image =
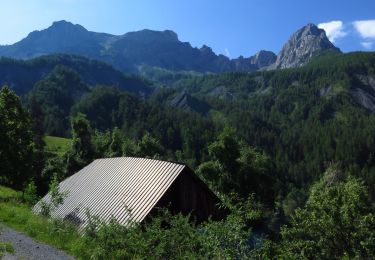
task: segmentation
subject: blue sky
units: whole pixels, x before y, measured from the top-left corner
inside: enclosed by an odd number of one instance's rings
[[[214,52],[225,54],[233,58],[240,55],[249,56],[262,49],[271,50],[278,53],[291,34],[309,22],[322,25],[327,31],[334,44],[346,52],[356,50],[375,50],[375,0],[369,0],[233,0],[82,0],[0,0],[0,44],[11,44],[27,36],[29,32],[46,28],[57,20],[65,20],[80,24],[90,30],[115,34],[120,34],[145,28],[157,30],[170,29],[178,33],[180,40],[189,42],[195,47],[200,47],[205,44],[213,48]]]

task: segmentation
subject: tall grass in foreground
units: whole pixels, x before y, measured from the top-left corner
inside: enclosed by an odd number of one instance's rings
[[[0,186],[0,222],[14,229],[24,233],[37,240],[48,244],[65,251],[79,258],[84,247],[82,236],[77,231],[75,227],[67,223],[60,220],[51,220],[33,214],[30,206],[23,203],[21,199],[21,194],[5,187]]]

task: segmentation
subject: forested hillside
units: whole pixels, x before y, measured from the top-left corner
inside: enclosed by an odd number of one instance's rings
[[[246,73],[230,73],[206,75],[180,74],[154,84],[158,87],[148,95],[138,95],[149,90],[149,85],[137,78],[126,77],[99,63],[75,58],[68,62],[65,56],[46,57],[26,62],[2,60],[3,75],[17,75],[10,73],[18,69],[31,77],[22,77],[22,82],[10,77],[0,76],[1,82],[10,84],[21,98],[5,86],[0,93],[0,131],[4,133],[0,149],[3,157],[1,183],[23,191],[32,180],[40,195],[47,191],[49,182],[54,178],[61,179],[69,176],[96,158],[123,156],[142,156],[183,162],[189,165],[224,200],[233,211],[220,227],[213,224],[191,228],[187,222],[183,230],[190,233],[187,239],[192,247],[200,248],[194,257],[202,257],[217,250],[218,254],[211,257],[238,258],[248,257],[273,258],[372,258],[374,254],[375,150],[375,53],[358,53],[344,54],[325,53],[302,68]],[[71,146],[64,154],[54,153],[45,148],[44,135],[52,135],[71,138]],[[178,224],[171,224],[169,231],[179,239],[187,234],[178,233]],[[116,225],[104,227],[103,232],[126,232]],[[207,232],[215,245],[202,242],[201,232]],[[156,230],[147,228],[142,230],[134,229],[145,238]],[[135,236],[127,236],[124,243],[134,247]],[[113,251],[103,245],[104,252],[121,254],[121,250]],[[228,243],[219,235],[221,231],[230,237]],[[103,237],[98,236],[91,239],[101,245]],[[114,74],[101,74],[101,67]],[[135,248],[136,256],[147,257]],[[161,71],[160,79],[165,76],[165,71]],[[142,240],[145,245],[152,240]]]
[[[0,85],[7,85],[19,95],[23,95],[30,91],[34,84],[46,76],[57,66],[64,66],[75,71],[87,85],[94,86],[98,84],[111,85],[115,86],[123,90],[133,92],[142,95],[146,95],[151,92],[150,83],[141,78],[135,76],[125,75],[107,64],[99,61],[72,55],[51,55],[24,61],[1,57],[0,60]]]
[[[373,109],[375,94],[375,55],[371,53],[352,53],[344,55],[329,55],[316,58],[313,62],[303,68],[250,74],[240,73],[235,73],[207,76],[178,81],[175,87],[183,89],[189,89],[191,93],[205,101],[213,108],[211,112],[213,121],[218,122],[223,122],[234,127],[238,135],[248,143],[264,150],[273,158],[277,171],[284,182],[291,182],[302,188],[318,178],[328,162],[334,161],[340,162],[345,169],[350,170],[369,181],[369,186],[374,188],[373,155],[374,138],[372,134],[375,129]],[[371,196],[375,195],[372,188]]]

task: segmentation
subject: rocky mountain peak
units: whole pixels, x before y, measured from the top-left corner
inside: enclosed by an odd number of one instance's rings
[[[59,21],[55,21],[49,28],[45,29],[51,31],[56,31],[60,32],[65,31],[72,31],[83,32],[87,32],[87,29],[86,29],[82,26],[78,24],[74,24],[70,22],[63,20]]]
[[[276,59],[277,59],[277,55],[271,51],[268,51],[262,50],[258,52],[254,55],[255,56],[250,57],[250,62],[251,64],[257,66],[255,67],[262,68],[268,66],[274,63],[275,63]]]
[[[338,48],[333,45],[328,39],[324,30],[319,28],[315,24],[310,23],[300,29],[292,35],[288,41],[283,47],[277,58],[274,68],[284,68],[299,67],[305,64],[310,61],[312,57],[318,55],[324,51],[329,50],[335,52],[341,52]]]
[[[200,49],[201,52],[212,52],[212,48],[204,44]]]
[[[39,42],[42,38],[44,42],[52,41],[53,43],[53,39],[57,40],[61,40],[62,38],[71,37],[69,40],[73,40],[74,41],[78,36],[79,38],[83,35],[86,35],[90,33],[82,26],[78,24],[74,24],[70,22],[64,21],[66,20],[62,20],[60,21],[53,22],[53,24],[49,27],[43,30],[31,32],[26,39],[28,41],[38,40]]]
[[[174,32],[170,30],[161,31],[157,31],[146,29],[144,29],[144,30],[126,33],[124,36],[125,39],[128,39],[143,42],[151,42],[155,41],[162,42],[178,42],[178,35]]]

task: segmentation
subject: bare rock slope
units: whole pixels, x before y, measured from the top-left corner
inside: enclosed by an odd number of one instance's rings
[[[280,69],[298,67],[305,65],[308,62],[314,57],[320,54],[325,51],[330,51],[334,52],[341,53],[340,49],[339,49],[332,44],[327,37],[324,30],[320,29],[314,24],[308,24],[293,34],[288,41],[283,47],[277,58],[276,63],[271,67],[274,69]]]

